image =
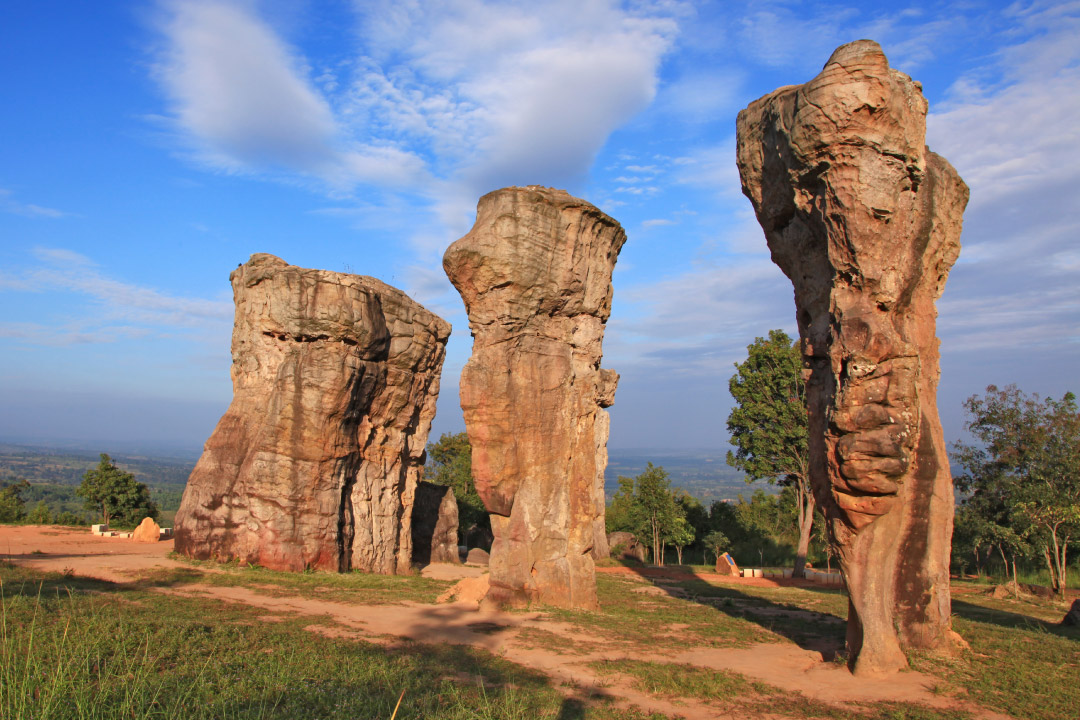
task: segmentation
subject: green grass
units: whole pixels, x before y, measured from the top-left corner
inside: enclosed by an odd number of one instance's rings
[[[909,703],[881,703],[863,704],[856,710],[840,707],[808,698],[798,693],[787,692],[769,684],[753,681],[736,672],[701,668],[692,665],[621,660],[593,662],[589,666],[603,674],[620,674],[632,678],[637,689],[651,695],[673,699],[690,698],[736,705],[747,717],[768,714],[805,718],[834,718],[838,720],[956,720],[969,717],[968,713],[953,709],[939,710]]]
[[[193,562],[185,567],[156,571],[124,585],[0,565],[0,718],[389,718],[402,689],[406,694],[397,718],[497,718],[623,720],[657,717],[619,709],[596,697],[554,687],[547,677],[477,649],[406,642],[383,646],[347,638],[327,638],[304,628],[334,624],[330,619],[289,614],[268,623],[262,609],[195,596],[160,593],[157,589],[198,583],[246,587],[258,592],[361,603],[430,602],[448,583],[412,576],[277,572]],[[546,616],[573,624],[582,634],[570,637],[533,627],[519,632],[520,642],[573,656],[598,650],[656,652],[693,646],[744,647],[757,642],[842,642],[847,599],[836,590],[713,585],[692,576],[667,585],[663,594],[633,592],[654,583],[603,574],[598,577],[600,612],[545,610]],[[1080,631],[1056,625],[1066,607],[1042,599],[995,600],[971,584],[957,584],[954,627],[972,646],[956,658],[914,654],[912,666],[936,678],[943,693],[1020,719],[1075,720],[1080,701]],[[591,664],[599,672],[625,676],[643,692],[673,701],[692,698],[726,711],[763,716],[887,720],[939,720],[966,716],[902,702],[841,706],[815,701],[733,673],[683,665],[624,660]]]
[[[598,574],[597,587],[600,610],[594,612],[559,609],[548,610],[552,617],[572,624],[591,634],[602,635],[608,642],[655,647],[681,648],[690,645],[716,647],[743,647],[762,642],[780,642],[784,638],[748,618],[727,616],[715,607],[667,592],[643,594],[634,590],[654,587],[651,583],[643,583],[617,576]],[[674,625],[680,629],[669,632],[665,629]],[[670,586],[678,592],[678,585]]]
[[[396,718],[521,718],[587,718],[623,720],[644,717],[602,705],[592,707],[562,696],[544,676],[481,651],[455,646],[416,646],[407,642],[389,649],[361,642],[327,638],[302,630],[312,619],[295,616],[278,623],[259,622],[260,611],[238,605],[165,595],[149,589],[94,583],[2,566],[0,574],[0,717],[11,720],[58,718],[389,718],[403,689],[406,695]]]
[[[1060,603],[998,600],[983,596],[960,595],[953,600],[954,628],[971,645],[971,651],[954,660],[922,655],[912,656],[912,667],[943,678],[947,683],[963,689],[972,701],[1016,717],[1043,720],[1076,720],[1080,704],[1080,629],[1057,625],[1066,610]]]
[[[219,586],[241,586],[271,595],[301,595],[355,604],[393,604],[405,601],[431,603],[454,583],[422,577],[418,574],[393,576],[359,572],[341,573],[314,571],[300,573],[275,571],[256,566],[242,566],[236,563],[223,564],[210,561],[199,561],[174,553],[170,557],[189,566],[191,570],[161,570],[150,576],[164,584],[171,582],[199,582]]]
[[[632,677],[636,688],[648,694],[671,698],[690,697],[703,700],[726,700],[751,694],[773,694],[776,689],[763,683],[752,682],[739,673],[721,670],[710,670],[686,664],[661,663],[627,660],[612,661],[602,660],[588,664],[591,668],[602,674],[620,674]]]

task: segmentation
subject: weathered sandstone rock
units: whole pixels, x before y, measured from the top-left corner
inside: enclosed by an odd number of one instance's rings
[[[811,473],[816,498],[824,510],[845,571],[850,597],[848,644],[856,672],[888,671],[907,666],[902,648],[936,648],[950,642],[949,552],[953,511],[952,482],[936,404],[939,365],[935,302],[958,255],[962,216],[969,190],[952,167],[925,147],[926,102],[917,83],[890,67],[878,44],[864,39],[838,48],[818,76],[804,85],[782,88],[750,104],[738,117],[738,163],[744,193],[751,199],[774,260],[793,283],[808,384]]]
[[[459,563],[458,538],[458,507],[453,491],[450,487],[422,481],[417,484],[412,514],[412,532],[413,562],[420,564],[439,563]]]
[[[472,450],[472,472],[480,495],[492,517],[491,588],[489,603],[520,606],[534,600],[561,606],[590,608],[596,605],[593,549],[604,543],[602,474],[606,463],[607,417],[602,408],[612,405],[618,375],[600,367],[602,338],[612,299],[611,273],[626,235],[618,223],[593,206],[561,191],[537,187],[517,187],[491,192],[480,199],[474,229],[447,249],[444,268],[465,302],[474,341],[473,352],[461,376],[461,401]]]
[[[490,554],[486,551],[480,548],[474,548],[469,550],[466,557],[466,563],[472,565],[477,565],[486,566],[490,564]]]
[[[373,278],[300,268],[268,254],[257,254],[231,274],[236,310],[232,343],[234,400],[219,422],[189,480],[175,523],[176,550],[192,557],[239,560],[277,569],[302,570],[309,567],[341,571],[355,569],[385,573],[408,573],[411,560],[411,510],[437,394],[449,325],[397,290]]]
[[[621,531],[608,534],[606,538],[609,549],[609,556],[613,554],[616,559],[632,559],[642,563],[646,562],[648,553],[647,548],[639,542],[632,533]]]
[[[137,542],[159,542],[161,538],[161,530],[158,524],[150,517],[145,517],[131,535],[131,539]]]

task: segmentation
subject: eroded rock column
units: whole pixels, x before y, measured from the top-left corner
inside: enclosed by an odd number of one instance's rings
[[[282,570],[323,569],[405,573],[411,565],[411,510],[439,388],[440,371],[451,326],[397,290],[373,278],[295,267],[272,255],[257,254],[230,274],[236,308],[232,345],[234,399],[209,439],[189,481],[175,521],[175,549],[194,558],[243,561]]]
[[[793,282],[808,385],[811,480],[841,557],[850,596],[848,646],[855,672],[890,671],[907,666],[903,648],[940,648],[950,642],[949,558],[953,515],[953,487],[936,403],[939,363],[935,302],[958,255],[962,216],[969,191],[952,166],[925,146],[926,103],[919,84],[889,66],[878,44],[864,39],[838,48],[818,76],[804,85],[782,88],[752,103],[738,115],[738,163],[744,193],[751,199],[774,260]]]
[[[612,403],[618,375],[600,367],[602,339],[612,300],[611,274],[626,236],[618,223],[590,204],[561,191],[537,187],[515,187],[492,192],[480,199],[474,228],[446,251],[444,269],[464,300],[475,344],[461,378],[461,402],[472,449],[472,471],[479,493],[491,515],[494,538],[490,558],[491,588],[487,600],[491,604],[519,606],[534,600],[564,607],[591,608],[597,606],[592,548],[603,542],[603,488],[599,481],[606,463],[607,419],[603,409]]]

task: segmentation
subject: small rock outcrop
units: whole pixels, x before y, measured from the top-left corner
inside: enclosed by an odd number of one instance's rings
[[[784,87],[756,101],[738,115],[737,155],[743,191],[752,202],[774,260],[793,283],[807,382],[812,485],[841,558],[850,595],[848,646],[856,672],[890,671],[907,666],[902,648],[938,648],[950,642],[949,553],[953,512],[953,487],[936,402],[939,362],[935,303],[960,250],[959,239],[968,190],[952,166],[925,146],[926,101],[917,82],[890,67],[878,43],[862,40],[837,48],[819,75],[804,85]]]
[[[470,565],[488,566],[490,563],[490,554],[486,551],[480,548],[473,548],[468,551],[465,562]]]
[[[460,563],[458,544],[458,508],[454,493],[451,487],[421,481],[417,485],[412,513],[412,531],[413,563],[425,565],[431,563]]]
[[[648,551],[631,532],[617,531],[606,536],[607,544],[609,548],[609,556],[619,560],[630,559],[643,563],[647,561]]]
[[[534,600],[558,606],[586,608],[596,607],[595,574],[592,551],[605,541],[603,482],[608,426],[605,408],[612,404],[618,375],[600,367],[601,346],[612,297],[611,274],[626,236],[618,223],[593,206],[562,191],[532,186],[501,189],[481,197],[473,230],[448,248],[442,264],[464,301],[474,341],[472,356],[464,368],[460,385],[461,402],[472,450],[472,471],[479,494],[491,516],[492,531],[490,604],[520,606]]]
[[[234,399],[209,439],[188,483],[175,523],[175,550],[200,559],[237,560],[283,570],[326,569],[335,571],[362,570],[389,574],[409,572],[412,557],[411,524],[414,493],[424,461],[426,440],[435,408],[449,325],[397,290],[373,278],[295,267],[272,255],[257,254],[230,274],[236,308],[232,345]]]
[[[146,516],[132,534],[131,539],[137,542],[142,542],[146,543],[153,542],[159,542],[161,539],[161,527],[151,518]]]

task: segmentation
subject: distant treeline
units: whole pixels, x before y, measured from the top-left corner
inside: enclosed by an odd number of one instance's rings
[[[85,473],[97,465],[99,460],[99,454],[70,453],[34,447],[6,445],[0,447],[0,478],[15,477],[25,479],[34,484],[79,485]],[[111,455],[117,467],[131,473],[140,481],[151,487],[183,489],[195,463],[190,461],[122,455]]]
[[[86,502],[75,493],[86,472],[98,465],[99,456],[69,453],[41,448],[4,445],[0,451],[0,491],[28,481],[28,485],[20,487],[18,494],[27,511],[43,506],[53,520],[63,516],[67,522],[81,521],[88,524],[100,521],[100,511],[86,509]],[[195,462],[157,458],[137,457],[120,455],[113,458],[117,466],[130,473],[139,481],[147,485],[152,499],[168,523],[179,506],[187,479]]]

